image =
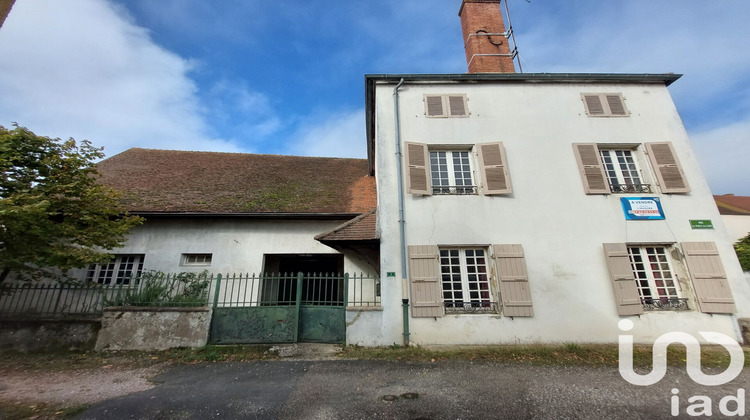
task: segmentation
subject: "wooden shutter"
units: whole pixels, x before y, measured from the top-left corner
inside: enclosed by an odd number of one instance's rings
[[[466,107],[465,95],[448,95],[449,111],[449,116],[460,117],[468,115]]]
[[[510,194],[512,191],[507,163],[502,142],[496,143],[487,143],[478,145],[478,152],[480,164],[480,170],[484,186],[483,193],[486,195]]]
[[[583,97],[585,105],[586,110],[588,115],[596,116],[605,115],[605,110],[603,105],[601,99],[600,95],[596,94],[584,94]]]
[[[444,109],[442,95],[425,95],[426,113],[428,117],[443,117],[447,116],[447,115]]]
[[[675,153],[671,142],[658,142],[656,143],[645,143],[649,158],[656,173],[659,184],[663,193],[686,193],[691,191]]]
[[[510,316],[529,317],[533,316],[533,310],[525,259],[521,244],[505,244],[503,245],[493,245],[494,257],[496,263],[499,281],[500,294],[503,306],[503,315]]]
[[[716,246],[714,242],[683,242],[681,245],[685,255],[687,265],[701,312],[710,313],[725,313],[730,314],[736,311],[730,287]]]
[[[405,142],[407,166],[407,192],[411,194],[422,195],[431,195],[429,168],[429,158],[426,144]]]
[[[598,148],[595,143],[574,143],[573,147],[586,194],[609,194],[610,190],[601,160]]]
[[[625,108],[623,97],[619,94],[615,94],[613,95],[605,95],[608,107],[611,115],[616,116],[625,116],[629,114]]]
[[[430,245],[408,246],[409,260],[409,278],[411,286],[411,297],[412,315],[414,318],[431,317],[442,317],[444,314],[444,306],[442,300],[442,289],[440,279],[439,251],[437,246]]]
[[[613,288],[618,314],[621,316],[643,314],[643,307],[639,295],[626,244],[622,243],[603,243],[604,250],[611,281]]]

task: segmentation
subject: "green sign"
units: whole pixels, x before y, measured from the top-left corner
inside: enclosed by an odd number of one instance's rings
[[[713,229],[713,225],[711,220],[690,220],[690,224],[692,229]]]
[[[387,277],[395,277],[395,272],[387,272]]]

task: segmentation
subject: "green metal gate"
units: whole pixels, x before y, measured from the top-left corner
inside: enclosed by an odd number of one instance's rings
[[[309,274],[297,273],[297,275],[266,275],[262,276],[238,275],[215,278],[213,288],[213,312],[209,342],[217,344],[237,344],[303,342],[340,343],[346,340],[345,311],[348,293],[348,275]]]

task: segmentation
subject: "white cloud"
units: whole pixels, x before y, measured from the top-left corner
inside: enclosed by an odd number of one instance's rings
[[[286,153],[294,155],[332,157],[364,158],[366,153],[365,115],[363,109],[348,111],[328,114],[316,112],[317,117],[311,117],[302,123],[300,127],[292,138],[299,140],[290,144],[289,148]]]
[[[721,194],[732,193],[736,195],[750,196],[750,119],[726,126],[690,133],[691,140],[698,156],[700,164],[714,194]]]
[[[201,150],[238,151],[238,146],[214,137],[202,117],[195,84],[189,77],[192,63],[154,44],[146,30],[135,25],[125,10],[101,0],[73,0],[57,2],[24,0],[16,3],[0,33],[0,92],[0,124],[19,123],[42,135],[90,140],[97,146],[105,146],[107,156],[135,146],[144,147]]]

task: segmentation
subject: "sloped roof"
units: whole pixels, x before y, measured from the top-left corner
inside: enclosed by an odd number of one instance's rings
[[[376,229],[376,209],[373,209],[342,224],[327,232],[322,233],[316,236],[315,239],[322,242],[337,241],[360,241],[375,240],[379,239]]]
[[[719,210],[720,214],[727,215],[750,215],[750,196],[736,196],[733,194],[726,194],[724,195],[715,195],[714,198]]]
[[[231,153],[178,151],[132,148],[97,164],[102,183],[123,192],[122,201],[128,211],[138,213],[314,213],[362,213],[376,206],[375,178],[368,175],[368,161],[363,159],[330,158]]]

